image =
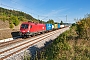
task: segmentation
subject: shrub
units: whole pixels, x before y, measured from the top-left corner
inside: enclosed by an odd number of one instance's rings
[[[20,22],[16,16],[11,16],[10,20],[11,20],[14,25],[17,26],[19,23]]]
[[[13,23],[8,24],[10,25],[9,28],[14,28],[14,27]]]

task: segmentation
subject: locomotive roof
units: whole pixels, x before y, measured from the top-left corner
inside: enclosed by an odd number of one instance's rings
[[[37,23],[29,22],[25,22],[21,24],[27,24],[34,25],[38,24],[39,25],[43,25],[45,24]]]

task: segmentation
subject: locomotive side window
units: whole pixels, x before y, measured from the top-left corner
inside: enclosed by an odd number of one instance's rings
[[[32,28],[32,25],[29,27]]]
[[[28,28],[28,24],[23,24],[22,23],[21,28],[27,29]]]

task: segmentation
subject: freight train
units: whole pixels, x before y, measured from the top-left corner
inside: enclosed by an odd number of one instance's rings
[[[37,23],[29,22],[25,22],[21,24],[20,29],[20,35],[23,37],[27,37],[32,36],[38,33],[43,33],[49,31],[56,30],[54,29],[59,29],[65,26],[60,25],[62,26],[59,25],[61,24],[53,24],[55,25],[47,23],[45,24]]]

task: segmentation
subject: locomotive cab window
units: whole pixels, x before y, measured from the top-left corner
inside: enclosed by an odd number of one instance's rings
[[[22,23],[21,28],[27,29],[28,28],[28,24],[23,24]]]
[[[29,27],[32,28],[32,25]]]

